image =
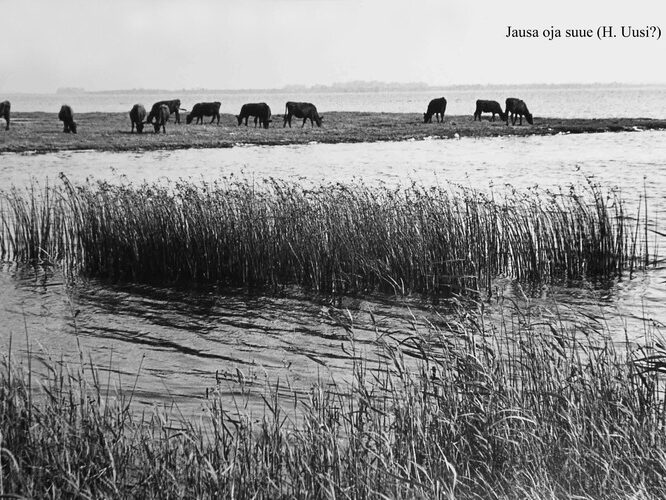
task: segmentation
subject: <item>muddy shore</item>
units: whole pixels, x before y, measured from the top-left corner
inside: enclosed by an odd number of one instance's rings
[[[66,150],[133,151],[197,148],[224,148],[241,144],[260,145],[277,145],[317,143],[339,143],[420,140],[434,138],[552,135],[563,133],[592,133],[649,130],[666,130],[666,120],[642,118],[576,119],[545,118],[535,117],[533,126],[528,124],[509,126],[498,120],[492,122],[485,118],[481,122],[473,121],[472,116],[447,116],[444,123],[423,124],[422,114],[349,112],[323,112],[324,122],[321,128],[306,126],[301,129],[301,120],[293,120],[293,128],[282,128],[282,115],[274,115],[269,129],[254,128],[251,121],[249,127],[238,127],[235,117],[230,114],[221,115],[220,124],[209,124],[207,118],[204,125],[185,124],[185,112],[181,116],[181,124],[175,124],[173,115],[167,124],[165,133],[154,134],[152,126],[147,126],[143,134],[130,133],[129,113],[88,113],[74,114],[78,127],[78,135],[62,133],[62,124],[55,113],[12,113],[10,131],[4,131],[4,119],[0,131],[0,152],[48,152]]]

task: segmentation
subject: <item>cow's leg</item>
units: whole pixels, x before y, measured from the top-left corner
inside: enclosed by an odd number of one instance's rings
[[[257,126],[258,116],[255,116],[254,119],[254,128],[258,127]]]
[[[10,118],[8,114],[5,118],[6,120],[6,125],[5,130],[9,130]]]
[[[177,108],[175,112],[176,120],[175,118],[175,123],[179,124],[180,122],[179,112]]]

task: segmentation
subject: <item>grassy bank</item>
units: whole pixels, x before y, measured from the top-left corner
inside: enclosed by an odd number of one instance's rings
[[[499,120],[492,123],[487,120],[475,123],[472,116],[448,116],[444,124],[424,124],[422,114],[347,112],[324,113],[324,127],[312,129],[309,124],[302,130],[296,120],[293,128],[283,128],[281,115],[274,116],[270,129],[238,127],[235,117],[229,114],[222,115],[220,125],[189,125],[181,124],[167,123],[167,134],[153,134],[151,126],[145,134],[131,134],[128,113],[76,113],[79,134],[64,134],[56,113],[33,112],[29,113],[12,113],[11,131],[0,133],[0,152],[7,152],[77,150],[125,151],[167,149],[231,147],[237,143],[262,145],[305,144],[314,141],[324,143],[395,141],[434,137],[441,138],[464,137],[488,137],[514,135],[552,135],[560,133],[582,133],[666,129],[666,121],[640,118],[586,119],[535,118],[534,126],[507,126]]]
[[[445,329],[415,327],[404,342],[396,343],[389,332],[377,332],[380,368],[371,372],[354,346],[352,329],[344,350],[354,361],[353,382],[327,390],[315,385],[307,398],[281,400],[267,392],[265,414],[257,420],[225,406],[212,390],[208,406],[209,421],[188,422],[163,412],[139,416],[130,411],[131,391],[117,394],[105,388],[101,375],[87,363],[74,368],[49,363],[46,377],[38,384],[28,362],[21,366],[4,356],[0,369],[0,496],[35,498],[596,498],[665,498],[666,453],[664,391],[659,376],[666,362],[666,352],[648,327],[644,347],[634,350],[628,345],[618,347],[606,340],[612,336],[588,321],[567,327],[556,318],[545,319],[528,309],[506,313],[504,321],[492,326],[467,305],[449,318]],[[293,410],[300,420],[294,426]]]
[[[286,285],[297,285],[320,292],[342,294],[375,291],[437,295],[489,288],[492,278],[502,274],[523,281],[549,281],[612,276],[646,263],[651,257],[645,242],[647,227],[641,218],[625,218],[622,200],[593,186],[553,193],[535,190],[485,194],[471,189],[411,186],[406,188],[369,187],[362,185],[325,185],[312,189],[280,181],[198,184],[183,182],[166,185],[110,185],[103,182],[72,186],[64,179],[60,184],[40,189],[14,190],[0,193],[0,257],[11,260],[64,262],[66,266],[89,276],[132,281],[170,283],[200,282],[277,288]]]

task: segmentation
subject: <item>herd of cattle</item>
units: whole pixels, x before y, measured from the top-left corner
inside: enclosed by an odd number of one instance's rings
[[[142,133],[145,124],[153,125],[155,133],[167,131],[165,125],[171,115],[175,115],[175,123],[180,123],[180,111],[184,111],[179,99],[155,102],[148,113],[143,105],[135,104],[129,112],[132,132]],[[504,112],[498,101],[486,100],[477,100],[474,120],[481,120],[482,113],[492,113],[492,122],[497,114],[508,126],[510,118],[513,126],[518,118],[520,126],[524,116],[529,124],[533,124],[533,117],[524,101],[516,98],[507,98]],[[283,128],[291,124],[292,117],[303,119],[302,128],[310,120],[311,125],[321,127],[323,118],[312,103],[288,101],[286,105],[283,120]],[[247,127],[249,117],[254,118],[254,125],[268,129],[271,122],[271,108],[265,103],[249,103],[242,106],[240,112],[236,117],[239,126],[244,122]],[[221,102],[203,102],[195,104],[186,117],[186,123],[190,125],[195,118],[195,124],[203,123],[204,117],[211,117],[210,124],[216,120],[219,126]],[[425,123],[431,123],[434,115],[437,122],[443,122],[447,104],[446,98],[442,97],[431,100],[423,117]],[[63,132],[77,134],[77,128],[72,109],[69,105],[63,105],[58,115],[64,126]],[[0,105],[0,118],[4,118],[6,122],[5,130],[9,130],[11,104],[4,100]]]

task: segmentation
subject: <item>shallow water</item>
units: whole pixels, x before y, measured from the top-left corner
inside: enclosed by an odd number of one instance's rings
[[[241,290],[181,290],[115,285],[83,280],[74,286],[66,286],[58,272],[4,265],[0,270],[0,349],[8,350],[10,338],[17,356],[26,356],[26,336],[36,354],[78,363],[81,352],[102,370],[112,386],[133,387],[138,373],[135,401],[146,405],[176,402],[185,415],[199,415],[208,390],[218,387],[231,398],[243,387],[261,388],[280,379],[282,395],[303,393],[316,381],[341,380],[350,377],[349,339],[346,328],[353,323],[357,348],[372,356],[376,320],[381,333],[388,331],[399,337],[410,334],[412,321],[441,323],[436,307],[415,298],[404,299],[375,297],[345,299],[340,310],[325,299],[293,290],[280,296],[253,295]],[[414,182],[426,185],[454,183],[500,193],[505,189],[539,187],[568,190],[569,184],[580,186],[590,180],[621,191],[629,206],[638,207],[639,196],[647,195],[653,219],[659,224],[666,218],[666,132],[637,132],[629,133],[416,141],[364,144],[320,144],[264,147],[248,146],[217,150],[158,151],[141,153],[77,152],[0,155],[0,186],[29,186],[34,177],[39,183],[56,182],[60,171],[75,183],[98,178],[114,182],[172,182],[180,178],[205,182],[243,177],[260,181],[273,176],[299,183],[354,182],[395,185]],[[586,283],[567,288],[548,286],[529,291],[508,280],[496,280],[497,295],[539,308],[558,311],[566,318],[576,318],[580,310],[613,333],[619,342],[626,336],[638,342],[644,333],[645,320],[659,328],[666,322],[666,269],[662,266],[608,283]],[[261,398],[251,399],[250,408],[260,412]]]

